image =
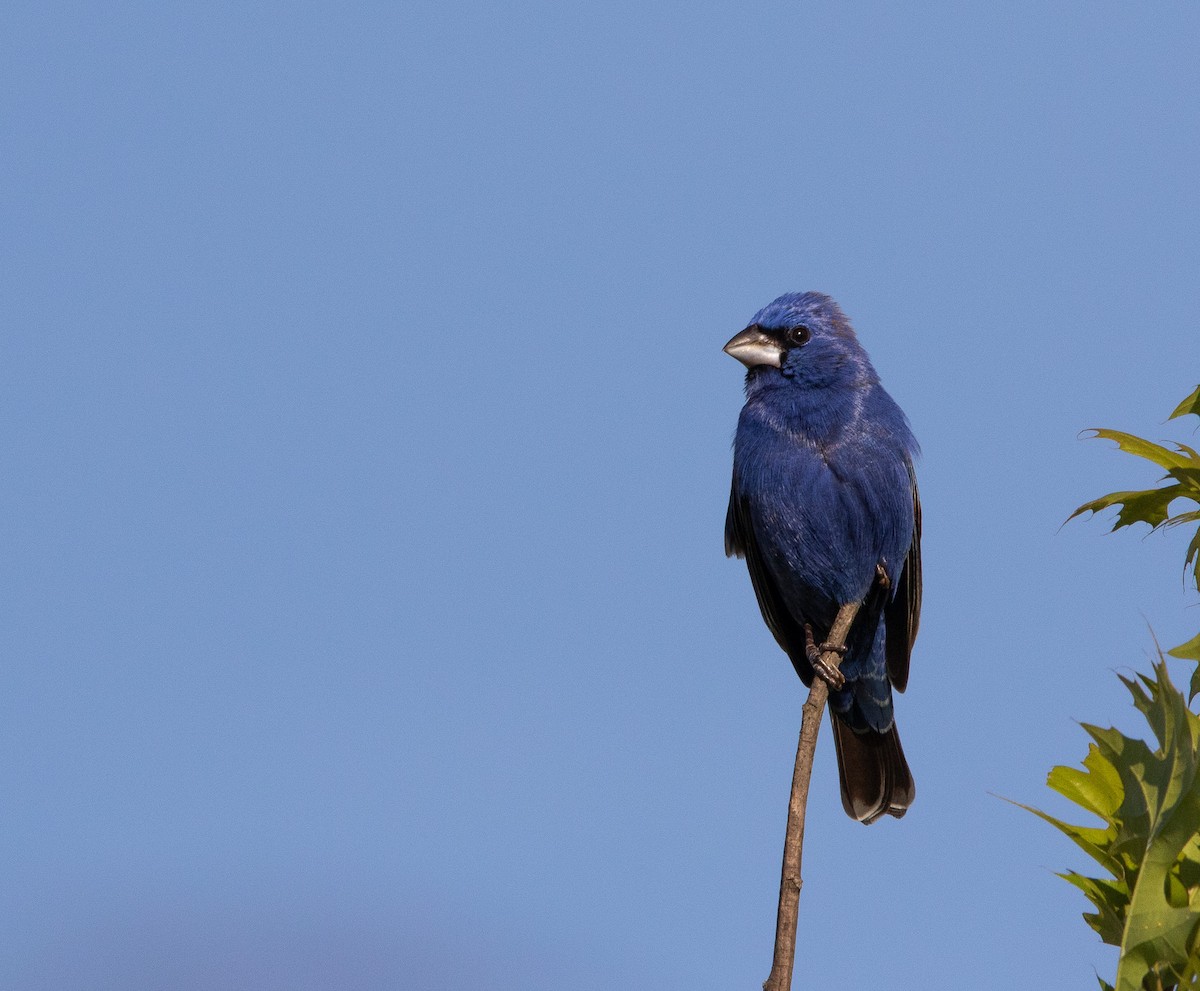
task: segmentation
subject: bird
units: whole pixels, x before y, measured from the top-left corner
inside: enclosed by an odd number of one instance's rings
[[[886,815],[901,818],[914,801],[915,787],[895,723],[893,692],[906,689],[921,606],[921,508],[913,463],[920,451],[904,412],[886,391],[844,312],[830,296],[811,291],[783,294],[755,314],[748,326],[726,344],[723,350],[746,366],[745,401],[735,433],[731,492],[725,527],[726,556],[744,558],[764,621],[807,687],[819,676],[830,684],[829,703],[843,808],[850,817],[867,825]],[[840,607],[861,602],[845,641],[840,668],[820,662],[820,652]]]

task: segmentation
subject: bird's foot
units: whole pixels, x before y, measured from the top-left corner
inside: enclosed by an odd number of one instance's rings
[[[835,691],[841,690],[845,685],[846,679],[837,666],[826,661],[821,653],[817,653],[815,660],[811,658],[815,673],[829,686],[830,690]],[[838,653],[845,651],[844,645]],[[823,645],[822,650],[829,646]]]
[[[848,646],[841,644],[822,643],[819,647],[815,644],[811,625],[805,623],[806,647],[806,656],[817,676],[825,682],[831,690],[837,691],[843,688],[846,680],[836,664],[826,661],[824,657],[825,653],[832,653],[844,658]]]

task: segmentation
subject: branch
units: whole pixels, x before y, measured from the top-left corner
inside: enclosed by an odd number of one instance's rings
[[[814,676],[808,698],[804,705],[790,798],[780,890],[773,963],[769,978],[763,985],[764,991],[787,991],[791,989],[798,921],[798,902],[802,885],[801,864],[807,799],[817,738],[822,715],[828,696],[828,685],[820,676]],[[859,602],[841,606],[824,646],[837,647],[844,645],[853,620],[859,608]],[[841,656],[836,650],[826,650],[822,660],[836,668],[841,663]]]

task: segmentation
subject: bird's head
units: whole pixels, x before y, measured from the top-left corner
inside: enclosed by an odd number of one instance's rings
[[[802,385],[817,386],[870,384],[878,379],[846,316],[832,297],[816,292],[803,292],[782,295],[755,314],[749,325],[726,344],[724,350],[747,367],[750,379],[789,380]]]

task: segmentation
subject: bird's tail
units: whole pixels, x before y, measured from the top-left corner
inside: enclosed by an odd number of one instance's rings
[[[843,806],[850,817],[868,825],[886,813],[898,818],[903,816],[915,798],[915,785],[904,755],[895,725],[883,733],[873,731],[857,732],[831,712],[831,721],[836,749]]]

